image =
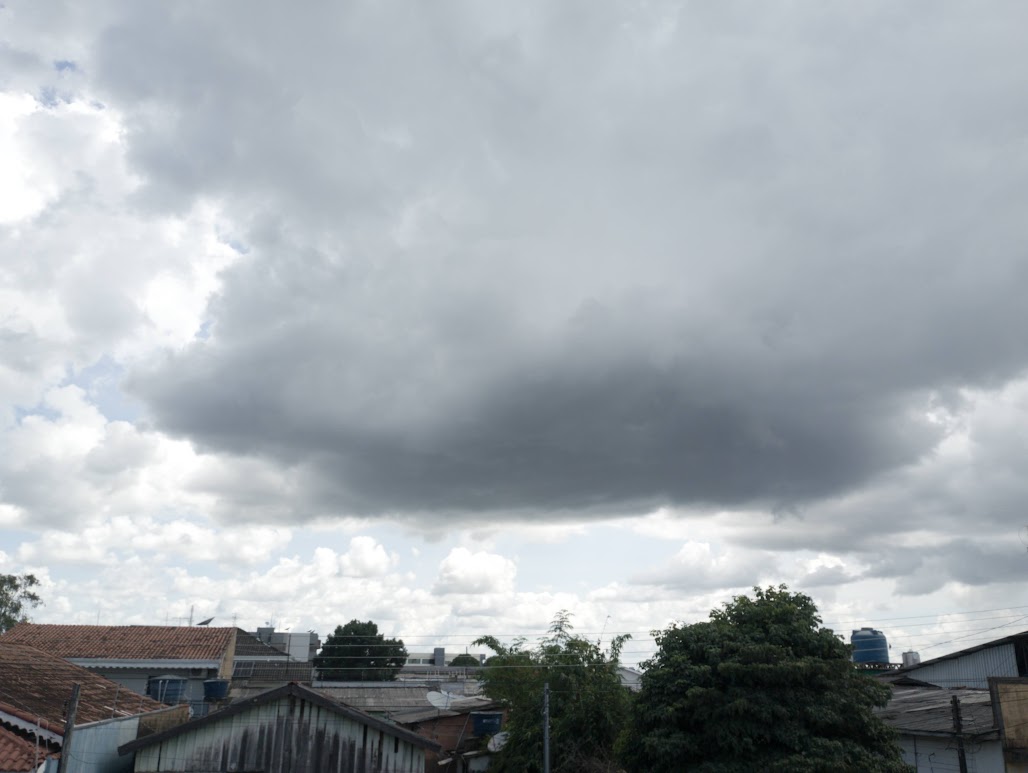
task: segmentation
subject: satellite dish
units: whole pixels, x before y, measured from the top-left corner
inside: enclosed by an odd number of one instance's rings
[[[505,745],[509,738],[509,732],[503,731],[492,736],[487,743],[487,749],[491,752],[499,752]]]
[[[214,619],[214,617],[212,617],[197,623],[197,626],[209,626],[209,625]]]
[[[454,696],[444,692],[434,691],[429,691],[426,696],[427,699],[431,705],[437,709],[444,710],[448,709]]]

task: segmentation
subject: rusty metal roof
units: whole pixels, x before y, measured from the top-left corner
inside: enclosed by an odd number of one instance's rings
[[[22,644],[32,646],[64,658],[90,659],[219,660],[233,651],[236,629],[178,626],[107,626],[19,623],[0,638],[0,643]]]

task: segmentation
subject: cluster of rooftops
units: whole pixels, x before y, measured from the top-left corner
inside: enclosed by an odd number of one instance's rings
[[[198,626],[102,626],[19,623],[0,638],[0,771],[57,771],[69,736],[72,750],[89,743],[91,759],[107,761],[87,768],[77,763],[75,771],[196,769],[168,767],[168,748],[176,748],[176,759],[214,754],[210,744],[221,747],[226,766],[210,769],[251,769],[238,766],[254,755],[267,757],[256,769],[305,769],[275,766],[270,757],[282,752],[269,741],[240,741],[262,717],[306,705],[308,718],[317,714],[320,734],[310,735],[310,750],[301,737],[289,742],[293,761],[334,750],[333,764],[322,758],[315,769],[384,771],[423,770],[429,759],[433,769],[459,770],[460,754],[478,754],[474,727],[498,728],[498,721],[482,724],[481,717],[500,718],[499,706],[477,692],[476,680],[454,682],[316,683],[311,660],[300,660],[257,635],[237,628]],[[469,720],[459,738],[450,738],[443,725],[454,718]],[[73,716],[68,713],[74,687],[78,696]],[[269,734],[279,733],[274,722],[263,729]],[[239,759],[232,766],[226,761],[234,754]],[[157,747],[161,763],[149,752]],[[325,733],[336,741],[326,746]],[[202,737],[204,749],[194,748]]]

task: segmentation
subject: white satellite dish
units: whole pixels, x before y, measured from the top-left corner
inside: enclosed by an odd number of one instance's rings
[[[487,743],[487,749],[491,752],[499,752],[505,745],[509,737],[509,732],[503,731],[492,736]]]
[[[426,696],[427,699],[431,705],[437,709],[444,710],[449,709],[451,703],[455,696],[448,693],[436,691],[429,691]]]

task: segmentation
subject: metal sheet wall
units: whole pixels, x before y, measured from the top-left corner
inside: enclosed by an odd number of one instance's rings
[[[424,769],[424,751],[410,742],[366,726],[320,706],[294,697],[288,697],[274,703],[254,707],[250,710],[193,730],[137,752],[135,770],[139,773],[156,773],[160,771],[266,771],[270,773],[421,773]]]
[[[988,688],[988,676],[1002,676],[1017,677],[1018,671],[1014,646],[1011,642],[994,647],[990,647],[958,657],[932,664],[920,666],[908,673],[913,678],[947,688],[959,687]]]

